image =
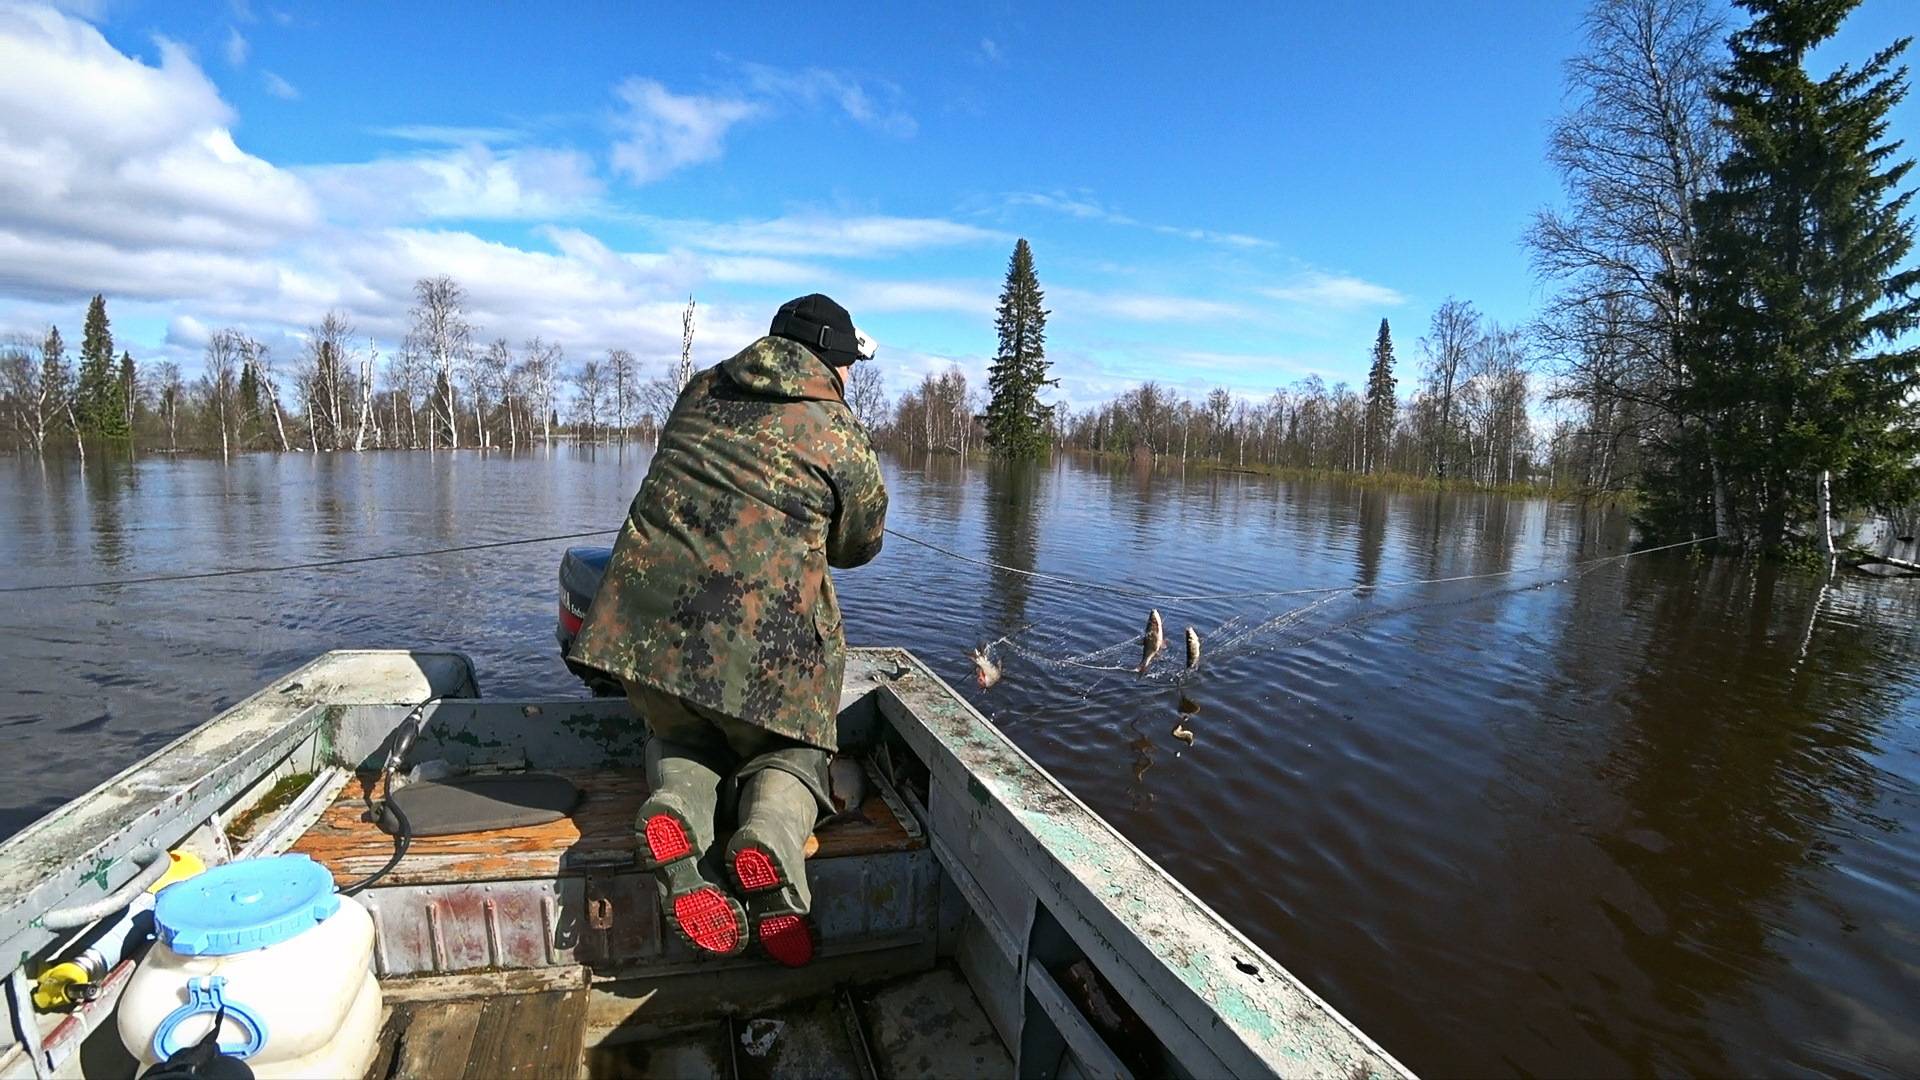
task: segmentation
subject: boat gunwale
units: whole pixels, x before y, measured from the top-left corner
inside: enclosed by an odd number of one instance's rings
[[[1024,883],[1177,1057],[1179,1041],[1206,1048],[1229,1074],[1413,1076],[1412,1072],[1161,867],[1061,783],[907,649],[873,650],[913,669],[911,678],[875,676],[879,710],[934,774],[936,783],[954,784],[971,796],[973,828],[988,818],[1014,847],[1009,860],[1018,869],[1038,868]],[[1140,1005],[1154,999],[1187,1030],[1182,1038]],[[988,930],[1019,944],[1026,928],[1000,926]],[[1221,1047],[1220,1029],[1232,1032],[1231,1046]],[[1154,893],[1166,907],[1154,913]],[[938,819],[929,830],[939,840]]]
[[[332,710],[347,705],[413,706],[436,697],[473,691],[475,684],[470,658],[454,650],[332,650],[291,671],[59,807],[0,844],[0,954],[12,969],[75,932],[47,930],[40,924],[46,910],[111,894],[139,872],[131,856],[142,848],[173,848],[309,738],[323,732]],[[391,669],[391,662],[404,658],[416,679]],[[377,693],[385,685],[396,692]]]

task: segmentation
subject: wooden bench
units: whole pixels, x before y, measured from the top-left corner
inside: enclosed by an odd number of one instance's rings
[[[582,798],[570,816],[542,825],[412,839],[407,855],[380,883],[384,885],[415,885],[556,878],[600,872],[634,865],[634,821],[649,791],[641,770],[550,770],[576,784]],[[365,806],[362,780],[351,781],[317,822],[290,848],[325,865],[340,885],[356,881],[380,869],[392,856],[394,839],[362,817]],[[884,798],[874,793],[861,807],[865,819],[836,822],[820,829],[818,859],[911,850],[923,846],[925,840],[907,831]]]

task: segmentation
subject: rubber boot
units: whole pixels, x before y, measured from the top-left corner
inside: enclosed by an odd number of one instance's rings
[[[743,952],[750,937],[743,907],[723,888],[707,857],[715,839],[715,812],[722,776],[703,756],[655,735],[647,741],[646,770],[651,793],[637,815],[641,866],[653,871],[660,887],[662,907],[681,936],[697,950],[728,956]]]
[[[788,966],[800,967],[811,961],[815,945],[813,927],[807,916],[810,909],[804,851],[820,806],[814,793],[796,777],[775,767],[751,773],[742,783],[738,812],[740,823],[727,847],[727,865],[746,902],[753,937],[772,960]]]

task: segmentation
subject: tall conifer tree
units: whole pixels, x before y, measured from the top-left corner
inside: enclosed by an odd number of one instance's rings
[[[134,361],[129,352],[123,350],[119,367],[118,387],[125,431],[130,434],[132,430],[138,397],[137,375]]]
[[[1380,471],[1384,466],[1396,410],[1396,379],[1393,373],[1394,354],[1388,319],[1382,318],[1372,354],[1372,362],[1368,375],[1365,396],[1365,430],[1366,450],[1365,471],[1371,473]]]
[[[67,362],[64,340],[57,327],[50,327],[42,347],[41,384],[44,388],[49,410],[58,423],[65,423],[72,392],[72,374]]]
[[[127,433],[124,422],[124,410],[114,368],[113,344],[103,296],[97,293],[90,303],[85,321],[76,393],[76,416],[85,434],[113,438],[124,437]]]
[[[1897,190],[1913,162],[1895,159],[1900,143],[1886,141],[1889,111],[1907,93],[1906,69],[1893,64],[1910,39],[1899,40],[1861,64],[1815,80],[1803,67],[1808,53],[1834,33],[1858,0],[1741,0],[1754,21],[1731,38],[1732,57],[1716,96],[1725,109],[1733,149],[1719,169],[1720,188],[1700,199],[1701,259],[1694,287],[1700,328],[1686,350],[1694,406],[1708,419],[1715,450],[1730,472],[1740,541],[1766,549],[1781,547],[1797,527],[1812,524],[1821,474],[1830,469],[1836,505],[1882,504],[1911,496],[1920,442],[1908,396],[1920,375],[1920,346],[1896,347],[1902,335],[1920,325],[1920,269],[1901,269],[1914,241],[1913,222],[1903,216],[1913,192]]]
[[[986,416],[986,439],[996,456],[1012,459],[1036,457],[1047,449],[1053,406],[1039,402],[1038,393],[1044,387],[1057,385],[1057,380],[1048,378],[1049,365],[1044,354],[1046,312],[1028,242],[1019,238],[1011,257],[997,312],[998,349],[989,370],[988,387],[991,395]]]

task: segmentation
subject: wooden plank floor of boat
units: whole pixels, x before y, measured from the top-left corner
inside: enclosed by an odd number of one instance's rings
[[[641,770],[551,770],[578,786],[582,798],[570,816],[548,824],[413,839],[405,858],[380,882],[384,885],[417,885],[475,881],[540,879],[604,870],[633,862],[634,820],[649,791]],[[291,851],[306,854],[328,867],[339,885],[355,881],[381,868],[393,854],[393,838],[361,818],[365,807],[362,783],[357,778],[346,786],[318,822],[293,845]],[[817,859],[915,849],[925,842],[910,835],[881,796],[870,796],[862,806],[863,819],[838,822],[820,829]]]
[[[396,1004],[383,1031],[380,1053],[367,1075],[367,1080],[403,1080],[462,1077],[477,1080],[497,1078],[572,1077],[583,1075],[584,1039],[589,990],[579,988],[538,993],[501,994],[481,999]]]

